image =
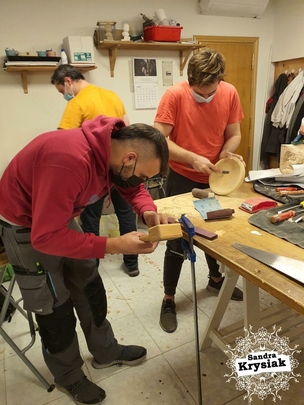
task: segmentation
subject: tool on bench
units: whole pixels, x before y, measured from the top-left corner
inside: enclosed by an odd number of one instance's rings
[[[278,211],[278,214],[280,214],[284,212],[288,211],[292,209],[299,208],[304,208],[304,201],[299,202],[301,203],[297,203],[293,205],[291,205],[289,204],[288,208],[283,209]]]
[[[193,187],[192,192],[193,197],[201,199],[206,198],[210,198],[214,197],[214,193],[207,189],[202,189],[194,188]]]
[[[225,219],[230,218],[235,211],[234,209],[227,208],[225,209],[217,210],[209,212],[206,213],[207,218],[204,220],[206,220]]]
[[[291,219],[291,222],[296,223],[303,221],[304,221],[304,217],[302,212],[298,217],[298,214],[295,218]]]
[[[274,253],[265,251],[248,246],[236,243],[231,246],[237,249],[249,256],[262,263],[304,284],[304,262],[299,260],[278,255]]]
[[[270,217],[271,224],[272,223],[276,223],[281,222],[290,218],[294,216],[296,211],[290,210],[286,212],[284,212],[279,214],[279,213]]]
[[[172,224],[162,224],[154,226],[148,229],[148,233],[149,234],[140,236],[139,239],[145,242],[156,242],[164,240],[175,239],[180,238],[182,237],[182,233],[181,226],[179,223],[174,223]]]
[[[213,173],[224,174],[228,174],[231,173],[227,170],[213,170]]]
[[[280,191],[278,193],[279,196],[294,195],[297,195],[304,194],[304,189],[300,190],[298,190],[290,191],[286,190]]]
[[[277,192],[284,191],[296,191],[299,189],[296,187],[278,187],[274,190]]]
[[[200,360],[199,339],[198,320],[197,305],[196,282],[195,267],[196,255],[194,251],[193,237],[195,236],[195,230],[193,225],[189,219],[183,214],[179,220],[179,221],[188,236],[189,240],[182,239],[182,247],[184,251],[185,257],[189,259],[191,263],[192,284],[193,296],[194,327],[195,338],[196,356],[197,375],[198,397],[199,405],[202,405],[202,398],[201,375]]]
[[[245,212],[254,213],[262,210],[266,210],[271,208],[276,207],[277,203],[274,201],[268,198],[264,197],[255,197],[246,200],[241,203],[241,206],[238,207]]]

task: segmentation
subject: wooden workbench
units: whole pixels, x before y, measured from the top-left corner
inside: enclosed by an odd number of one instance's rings
[[[184,213],[195,226],[217,233],[218,237],[212,241],[195,236],[193,244],[218,260],[223,266],[226,276],[217,303],[204,334],[201,344],[202,349],[210,346],[213,340],[222,350],[227,350],[227,344],[234,343],[235,337],[242,335],[243,325],[247,328],[252,325],[253,331],[261,326],[269,327],[275,324],[282,324],[284,333],[290,325],[297,326],[302,325],[302,327],[293,328],[290,336],[294,342],[303,346],[304,310],[304,286],[263,264],[253,259],[231,246],[235,243],[239,243],[304,261],[304,253],[303,249],[264,231],[248,223],[249,214],[238,208],[244,200],[259,195],[254,191],[251,183],[244,183],[238,190],[228,196],[216,196],[223,208],[232,208],[236,211],[231,219],[225,220],[204,221],[199,212],[195,210],[193,203],[195,199],[191,193],[184,194],[155,201],[159,211],[177,219]],[[229,302],[231,294],[239,276],[243,276],[244,306],[244,322],[233,325],[220,331],[219,326]],[[259,288],[263,289],[281,301],[281,305],[271,308],[260,315],[259,300]],[[291,323],[290,318],[294,319]]]

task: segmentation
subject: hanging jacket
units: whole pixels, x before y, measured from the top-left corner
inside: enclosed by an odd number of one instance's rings
[[[271,116],[280,96],[283,92],[287,86],[288,79],[285,73],[282,73],[276,81],[274,86],[275,90],[274,94],[271,97],[266,104],[266,112],[267,114],[265,118],[264,125],[260,154],[260,164],[264,169],[269,168],[269,163],[268,161],[269,155],[277,154],[277,151],[280,146],[279,140],[271,121]]]
[[[304,85],[304,71],[301,71],[285,89],[281,95],[275,107],[271,116],[271,120],[274,126],[278,128],[283,128],[285,125],[287,129],[295,108],[296,103],[299,97],[301,91]]]

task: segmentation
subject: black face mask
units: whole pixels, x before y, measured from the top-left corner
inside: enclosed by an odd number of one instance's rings
[[[139,177],[134,175],[136,164],[137,163],[135,163],[132,176],[125,180],[121,177],[121,173],[124,167],[124,163],[122,166],[120,170],[119,174],[112,174],[111,177],[112,182],[119,187],[124,188],[131,188],[139,186],[141,183],[145,183],[143,179]]]

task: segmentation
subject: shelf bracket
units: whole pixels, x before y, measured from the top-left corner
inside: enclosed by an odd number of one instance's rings
[[[179,51],[180,69],[180,76],[183,76],[183,71],[186,64],[193,49],[188,49],[190,50]]]
[[[109,48],[108,50],[110,66],[110,73],[111,77],[114,77],[114,73],[116,60],[117,56],[117,48],[116,46],[112,48]]]
[[[25,94],[28,94],[27,77],[27,72],[25,71],[21,71],[22,82],[22,86]]]

